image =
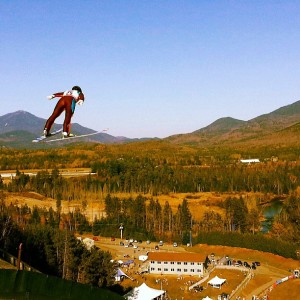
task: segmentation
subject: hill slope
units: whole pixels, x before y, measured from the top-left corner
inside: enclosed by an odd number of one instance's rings
[[[300,126],[298,123],[300,120],[300,100],[294,103],[280,108],[270,113],[262,115],[248,121],[243,121],[227,117],[219,119],[206,127],[187,134],[175,135],[165,139],[173,143],[184,144],[193,144],[201,146],[230,145],[237,143],[247,145],[255,143],[261,144],[263,141],[267,144],[275,144],[283,140],[287,142],[298,141],[300,136],[298,127]]]
[[[171,136],[164,139],[164,141],[176,144],[182,144],[193,145],[199,147],[228,146],[237,145],[243,147],[247,147],[255,145],[276,145],[280,144],[291,145],[300,145],[300,123],[300,101],[298,101],[266,114],[262,115],[247,121],[240,120],[229,117],[221,118],[205,127],[186,134],[180,134]],[[39,118],[28,112],[24,111],[17,111],[0,117],[0,146],[31,148],[38,145],[32,145],[31,140],[40,134],[45,123],[45,119]],[[101,133],[83,140],[108,144],[141,141],[153,139],[154,138],[135,139],[131,139],[124,137],[115,137],[105,133]],[[91,133],[95,131],[75,123],[72,126],[72,131],[78,135]],[[53,126],[54,130],[62,127],[61,123]],[[52,144],[47,146],[52,147],[57,145]],[[79,141],[74,138],[74,142]]]

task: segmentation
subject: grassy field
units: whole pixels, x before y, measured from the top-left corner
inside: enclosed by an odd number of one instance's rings
[[[269,295],[270,295],[270,299],[275,300],[294,299],[300,299],[300,279],[296,279],[298,280],[291,280],[275,287]]]
[[[247,198],[248,208],[251,208],[254,204],[255,198],[260,196],[260,194],[246,193],[247,194],[223,193],[223,194],[209,192],[201,193],[183,193],[163,195],[156,196],[153,198],[161,204],[162,208],[168,200],[170,206],[174,213],[177,212],[178,207],[184,199],[187,199],[189,209],[191,212],[193,220],[198,221],[202,218],[205,212],[213,210],[223,216],[224,214],[224,209],[220,208],[220,203],[224,201],[228,197],[235,197],[243,196]],[[21,193],[6,193],[6,204],[8,205],[11,203],[21,205],[27,204],[31,208],[35,206],[49,209],[51,206],[55,211],[56,207],[56,200],[51,198],[47,198],[37,193],[31,192],[25,192]],[[83,212],[91,222],[95,217],[100,218],[105,215],[105,208],[104,199],[93,199],[93,195],[87,195],[87,205]],[[82,209],[82,201],[77,200],[70,201],[62,200],[62,213],[67,213],[74,210],[76,208]],[[117,193],[119,194],[112,194],[120,199],[127,199],[130,197],[136,198],[138,194]],[[153,196],[145,194],[144,196],[150,199]],[[149,199],[146,204],[150,201]]]

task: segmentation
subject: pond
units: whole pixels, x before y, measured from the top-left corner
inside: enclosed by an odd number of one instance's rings
[[[274,219],[274,217],[280,213],[282,209],[283,203],[281,200],[276,200],[271,202],[263,208],[263,215],[265,219],[265,220],[261,222],[261,232],[266,233],[271,229]]]

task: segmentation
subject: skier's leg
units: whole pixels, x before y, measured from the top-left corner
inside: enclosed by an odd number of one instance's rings
[[[58,101],[58,102],[52,114],[46,122],[44,128],[44,133],[46,136],[50,134],[50,131],[53,124],[56,118],[60,116],[60,115],[63,111],[65,109],[63,101]]]
[[[70,135],[71,125],[71,119],[75,110],[75,106],[76,102],[72,99],[72,101],[68,101],[68,104],[66,105],[65,114],[65,118],[63,126],[63,135],[66,136],[66,135],[68,136]]]

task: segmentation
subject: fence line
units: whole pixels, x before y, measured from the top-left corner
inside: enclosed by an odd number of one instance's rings
[[[240,283],[236,289],[232,291],[229,297],[230,300],[237,292],[238,292],[244,288],[253,277],[253,275],[252,271],[248,268],[242,266],[240,267],[233,266],[227,265],[215,265],[208,273],[207,275],[197,282],[189,287],[189,290],[191,290],[195,287],[206,281],[209,277],[212,271],[213,271],[216,269],[225,269],[238,270],[242,272],[247,272],[247,275],[245,279]]]
[[[2,249],[0,249],[0,257],[5,261],[9,263],[13,266],[17,267],[18,259],[18,258],[10,254],[4,250]],[[20,270],[22,270],[38,272],[40,273],[41,272],[34,268],[22,261],[20,261]]]

